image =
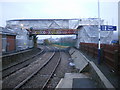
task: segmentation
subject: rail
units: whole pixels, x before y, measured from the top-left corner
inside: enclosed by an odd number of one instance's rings
[[[27,58],[27,59],[24,60],[20,62],[14,64],[3,69],[2,70],[3,73],[2,78],[4,78],[19,70],[24,67],[28,65],[30,64],[28,62],[28,64],[23,66],[23,67],[17,69],[12,72],[11,72],[8,74],[4,74],[5,71],[11,68],[21,64],[37,56],[43,53],[44,51],[43,49],[41,52],[37,53],[37,54]]]
[[[2,78],[4,78],[10,75],[23,68],[27,66],[28,65],[30,64],[28,63],[21,67],[16,69],[17,68],[13,69],[11,68],[16,67],[20,65],[21,64],[25,64],[23,63],[27,62],[33,58],[34,58],[39,55],[43,53],[48,49],[48,50],[53,48],[48,47],[44,47],[43,50],[42,50],[36,54],[30,57],[29,57],[26,59],[14,64],[7,67],[1,70],[0,72],[3,72]],[[12,71],[10,70],[8,69],[12,69]],[[38,49],[39,49],[39,48],[38,47]],[[54,52],[54,49],[53,50]],[[8,70],[9,70],[9,71],[8,72]],[[7,73],[6,74],[6,72],[7,72]]]
[[[32,74],[28,77],[25,79],[14,88],[13,90],[19,89],[21,87],[29,80],[33,77],[40,71],[44,68],[45,68],[45,67],[52,59],[55,55],[55,51],[48,60],[39,68]],[[44,84],[42,88],[43,90],[47,84],[52,76],[57,67],[58,66],[61,59],[61,58],[60,56],[56,65],[51,74],[47,80]]]
[[[50,80],[52,76],[57,68],[61,60],[61,54],[60,52],[60,56],[56,65],[51,74],[41,89],[42,90],[44,90],[47,84]]]

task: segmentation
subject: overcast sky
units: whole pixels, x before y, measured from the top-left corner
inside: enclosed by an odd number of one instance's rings
[[[53,18],[58,19],[62,18],[62,19],[83,18],[97,18],[98,16],[98,0],[0,0],[0,26],[5,26],[6,22],[6,20],[17,19],[36,18],[40,18],[38,19],[45,18]],[[117,2],[120,0],[99,0],[100,6],[100,17],[105,20],[106,23],[108,24],[117,25],[118,16],[117,15]]]
[[[29,0],[29,2],[25,1],[27,0],[22,1],[24,0],[0,0],[0,12],[1,10],[0,16],[2,20],[2,22],[0,22],[0,25],[4,26],[5,25],[5,21],[8,20],[22,18],[69,18],[67,19],[76,18],[97,18],[98,16],[98,0],[38,0]],[[108,0],[102,1],[104,0],[99,0],[100,4],[100,14],[101,18],[107,19],[106,20],[106,22],[111,23],[115,23],[116,25],[116,20],[114,18],[116,17],[117,9],[117,2],[114,2],[118,0]],[[111,15],[108,14],[112,13],[111,14]],[[110,19],[111,18],[113,19]]]
[[[5,2],[1,3],[2,5],[2,11],[3,21],[11,19],[22,18],[71,18],[69,19],[74,18],[80,18],[97,17],[97,2],[84,2],[81,0],[41,0],[38,2]]]

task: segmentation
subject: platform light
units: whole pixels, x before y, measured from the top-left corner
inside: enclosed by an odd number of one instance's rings
[[[19,25],[22,27],[25,25],[21,24]]]
[[[20,25],[21,30],[23,30],[23,26],[25,25],[21,24]]]
[[[24,24],[20,24],[20,27],[23,29],[27,29],[29,28],[24,25]]]

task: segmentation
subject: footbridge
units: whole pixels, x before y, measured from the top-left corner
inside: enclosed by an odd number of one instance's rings
[[[6,26],[6,28],[8,28],[12,30],[18,34],[19,36],[20,32],[22,36],[26,30],[27,34],[27,35],[32,36],[34,37],[34,41],[37,40],[35,39],[36,35],[76,35],[76,44],[77,46],[75,47],[79,47],[79,43],[81,42],[96,43],[98,42],[98,22],[100,21],[101,24],[103,24],[104,20],[100,20],[97,18],[83,18],[79,19],[22,19],[8,20]],[[101,41],[102,43],[106,43],[110,42],[112,38],[111,39],[111,35],[114,33],[112,32],[102,31],[101,34]]]
[[[17,20],[8,20],[7,23],[7,27],[10,28],[15,28],[13,29],[18,28],[27,29],[25,30],[29,31],[30,34],[43,35],[64,35],[69,34],[67,35],[72,34],[77,34],[77,28],[81,20],[82,19],[21,19]]]
[[[29,31],[30,34],[43,35],[65,35],[74,34],[78,34],[77,29],[79,25],[98,25],[98,19],[96,18],[89,18],[91,19],[87,18],[88,19],[83,18],[85,19],[22,19],[8,20],[7,23],[6,27],[9,28],[16,29],[20,28],[25,29],[28,31]]]

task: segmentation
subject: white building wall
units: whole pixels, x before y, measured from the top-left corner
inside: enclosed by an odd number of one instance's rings
[[[78,34],[77,38],[76,47],[79,48],[79,46],[80,42],[91,43],[98,43],[98,26],[96,25],[92,25],[90,26],[89,24],[88,26],[84,26],[80,29],[78,30]],[[101,31],[101,33],[100,31],[101,35],[100,39],[102,44],[111,44],[111,42],[113,39],[113,31]]]
[[[34,47],[33,46],[33,38],[31,38],[31,41],[29,38],[28,31],[27,31],[24,29],[17,29],[18,33],[17,31],[18,36],[17,34],[16,39],[16,49],[18,50],[22,50],[30,48]]]

